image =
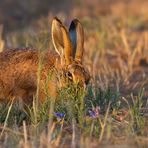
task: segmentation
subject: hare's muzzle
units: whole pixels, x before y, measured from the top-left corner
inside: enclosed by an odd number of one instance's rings
[[[82,67],[77,68],[79,67],[75,68],[74,67],[72,68],[74,69],[70,70],[70,74],[68,75],[71,75],[73,83],[77,84],[81,87],[84,87],[89,83],[90,77],[89,73]]]

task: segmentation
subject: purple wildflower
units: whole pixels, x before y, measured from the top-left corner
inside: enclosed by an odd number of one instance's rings
[[[54,116],[55,116],[59,118],[62,118],[66,115],[64,113],[56,112],[54,112]]]
[[[100,109],[100,107],[98,105],[97,107],[93,107],[92,109],[88,111],[90,117],[94,118],[98,117]]]
[[[90,110],[87,112],[89,112],[89,116],[93,118],[97,117],[96,116],[94,111]]]

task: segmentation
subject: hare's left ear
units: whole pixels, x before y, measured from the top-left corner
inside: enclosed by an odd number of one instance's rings
[[[51,31],[53,44],[57,53],[60,55],[62,63],[64,61],[65,61],[64,64],[66,61],[66,64],[70,64],[71,63],[72,55],[72,47],[68,32],[67,31],[65,27],[60,20],[56,17],[55,17],[52,22],[52,27]]]
[[[84,49],[84,31],[82,26],[80,22],[78,21],[80,20],[74,19],[71,23],[69,30],[69,33],[72,44],[72,55],[76,61],[82,62],[83,53]]]

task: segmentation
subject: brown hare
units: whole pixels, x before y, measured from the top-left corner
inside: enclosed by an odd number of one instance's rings
[[[41,52],[38,50],[27,48],[14,49],[6,50],[0,53],[0,100],[10,100],[13,98],[22,100],[24,103],[29,104],[32,102],[33,97],[36,93],[37,89],[37,85],[39,84],[39,99],[41,102],[44,101],[46,95],[53,96],[58,96],[57,89],[63,87],[66,83],[67,78],[74,83],[78,83],[78,85],[83,86],[89,82],[90,76],[88,72],[87,72],[82,64],[82,60],[84,47],[83,48],[84,40],[84,33],[83,28],[80,22],[76,19],[73,20],[68,31],[59,19],[55,17],[52,22],[52,26],[51,30],[52,40],[55,50],[54,52],[49,50]],[[39,62],[41,58],[42,60],[39,82],[38,81],[38,75],[37,77]],[[50,76],[48,83],[46,80],[49,74]],[[45,91],[45,85],[48,87],[47,91]]]

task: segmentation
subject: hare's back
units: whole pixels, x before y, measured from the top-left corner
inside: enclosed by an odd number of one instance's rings
[[[7,63],[7,64],[11,62],[14,63],[16,62],[16,64],[23,62],[24,62],[30,59],[30,60],[34,61],[38,61],[38,54],[37,50],[29,48],[21,48],[17,49],[18,48],[14,49],[9,49],[4,51],[0,53],[0,63]]]
[[[38,50],[30,48],[19,48],[17,49],[10,49],[0,53],[0,68],[1,70],[1,66],[9,67],[13,65],[18,65],[22,64],[23,65],[29,62],[30,62],[34,65],[35,64],[37,65],[38,64],[40,59],[42,60],[42,58],[44,63],[48,63],[48,65],[50,65],[54,64],[55,60],[56,55],[57,56],[55,52],[49,50],[47,51],[43,51],[41,52]]]

